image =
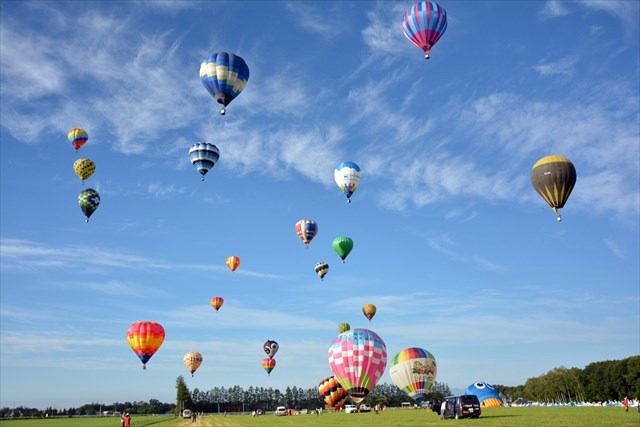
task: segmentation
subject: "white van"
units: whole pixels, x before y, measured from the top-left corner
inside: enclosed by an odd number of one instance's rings
[[[282,406],[280,406],[275,410],[274,415],[279,416],[285,416],[287,415],[287,411],[286,407]]]
[[[356,413],[358,410],[357,406],[352,404],[346,404],[344,407],[344,408],[345,413]]]
[[[183,410],[182,415],[183,418],[191,418],[192,416],[192,411],[188,409],[184,409],[186,410]]]

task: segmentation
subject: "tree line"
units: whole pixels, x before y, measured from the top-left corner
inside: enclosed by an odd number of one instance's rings
[[[57,409],[50,407],[44,410],[28,407],[0,408],[0,418],[90,415],[127,412],[138,414],[153,414],[178,413],[185,409],[211,413],[236,412],[249,412],[259,408],[269,412],[279,406],[298,409],[306,408],[310,410],[325,406],[316,388],[287,387],[283,392],[278,389],[251,386],[246,390],[237,385],[228,388],[215,387],[207,391],[196,389],[189,391],[183,376],[176,378],[176,403],[163,403],[153,398],[147,402],[142,401],[107,404],[95,403],[86,404],[77,408]],[[508,386],[492,384],[504,397],[507,403],[519,398],[546,403],[590,402],[621,401],[626,395],[630,398],[640,397],[640,356],[633,356],[626,359],[591,363],[583,369],[559,367],[540,376],[527,379],[524,385]],[[382,383],[376,386],[363,402],[370,405],[397,406],[411,399],[394,384]],[[428,400],[439,400],[452,394],[449,385],[437,381],[428,396]]]

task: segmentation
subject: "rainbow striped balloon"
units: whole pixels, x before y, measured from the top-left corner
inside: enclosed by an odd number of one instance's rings
[[[412,347],[400,351],[392,360],[389,373],[395,385],[419,403],[425,399],[427,394],[433,387],[437,373],[437,367],[435,358],[430,352],[422,348]]]
[[[136,322],[129,327],[127,334],[127,340],[135,354],[139,357],[143,364],[143,369],[146,369],[146,364],[149,360],[156,352],[163,343],[165,336],[165,332],[163,327],[159,323],[146,321],[139,321],[141,322]]]

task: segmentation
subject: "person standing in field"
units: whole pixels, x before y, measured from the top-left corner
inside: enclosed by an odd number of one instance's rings
[[[625,396],[623,403],[624,409],[625,407],[625,412],[628,412],[629,406],[629,401],[627,396]]]
[[[123,426],[126,427],[131,427],[131,418],[129,414],[130,413],[126,413],[123,420]]]

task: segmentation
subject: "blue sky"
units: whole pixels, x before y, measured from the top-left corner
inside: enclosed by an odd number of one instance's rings
[[[640,353],[639,247],[640,179],[638,1],[439,2],[448,11],[448,28],[428,59],[402,35],[401,15],[413,2],[4,2],[1,11],[1,199],[0,406],[68,407],[90,402],[175,399],[175,377],[183,375],[191,389],[209,390],[215,386],[314,387],[330,373],[326,353],[341,321],[377,332],[386,343],[389,359],[406,347],[426,347],[438,361],[438,380],[460,390],[477,381],[514,386],[559,366],[582,368],[593,361],[621,359]],[[245,90],[231,103],[224,118],[198,78],[200,62],[212,52],[230,51],[244,58],[252,72]],[[560,222],[530,184],[530,169],[539,157],[562,154],[574,162],[579,177]],[[124,338],[129,325],[142,319],[160,322],[166,330],[166,341],[144,370]],[[190,145],[203,140],[217,145],[221,158],[203,182],[187,156]],[[349,205],[334,182],[333,169],[342,161],[355,161],[362,169],[362,180]],[[100,192],[101,204],[87,225],[77,203],[77,194],[88,186]],[[317,220],[319,232],[307,250],[294,232],[295,222],[304,218]],[[266,339],[280,343],[276,367],[269,377],[260,366]],[[71,168],[78,156],[94,160],[98,170],[83,186]],[[356,243],[344,265],[332,249],[331,240],[346,234]],[[89,140],[77,155],[66,138],[74,126],[88,130]],[[188,351],[201,352],[205,361],[192,379],[181,360]],[[312,271],[316,261],[329,262],[330,270],[323,282]],[[375,303],[379,311],[370,324],[360,311],[365,303]],[[232,274],[223,263],[229,254],[241,257],[241,266]],[[208,304],[216,294],[226,301],[217,313]]]

